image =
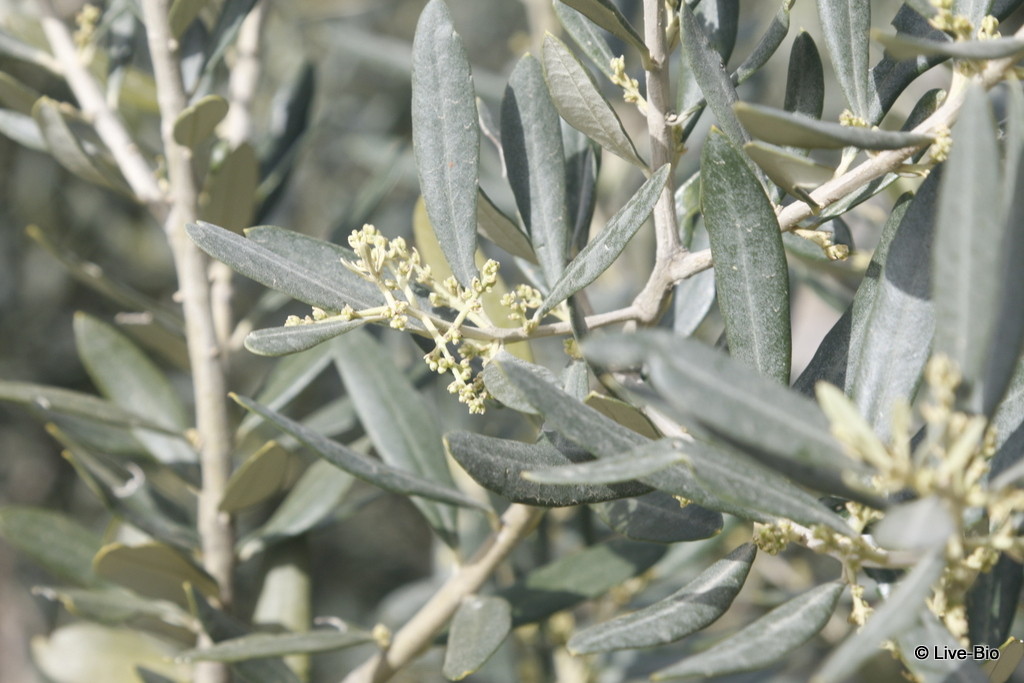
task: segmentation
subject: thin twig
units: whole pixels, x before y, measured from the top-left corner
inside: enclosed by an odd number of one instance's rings
[[[543,509],[513,503],[501,517],[501,525],[468,563],[462,566],[400,630],[395,633],[388,648],[363,664],[344,678],[342,683],[378,683],[388,680],[399,670],[426,649],[456,611],[462,599],[477,592],[498,566],[508,555],[534,528],[543,514]]]
[[[198,184],[192,166],[191,150],[177,143],[173,135],[174,123],[186,105],[175,41],[171,35],[168,20],[169,0],[143,0],[142,8],[156,84],[161,120],[161,132],[173,207],[164,225],[176,266],[186,327],[186,335],[192,374],[203,486],[199,498],[198,523],[204,567],[218,583],[220,603],[228,608],[233,601],[234,565],[234,540],[230,516],[220,511],[219,506],[230,474],[232,441],[224,373],[221,365],[211,306],[206,258],[185,234],[185,224],[198,218]],[[195,679],[201,683],[219,683],[230,679],[226,664],[207,663],[196,666]]]
[[[110,108],[99,85],[81,60],[70,32],[65,24],[57,16],[50,1],[44,0],[38,4],[41,11],[41,25],[64,77],[75,96],[84,115],[92,121],[97,133],[109,150],[125,179],[139,201],[149,206],[155,215],[162,216],[166,211],[165,196],[148,162],[141,153],[116,112]]]

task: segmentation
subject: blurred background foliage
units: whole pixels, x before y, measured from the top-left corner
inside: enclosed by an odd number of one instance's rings
[[[410,98],[411,40],[424,0],[301,0],[267,3],[260,60],[262,72],[254,106],[255,148],[266,153],[273,131],[282,125],[288,94],[309,79],[308,127],[292,152],[292,167],[272,206],[256,220],[342,243],[349,232],[370,221],[389,236],[410,235],[413,207],[419,193],[411,147]],[[145,330],[130,312],[96,292],[54,257],[55,252],[77,260],[85,275],[103,275],[171,305],[176,281],[164,235],[140,206],[70,175],[49,156],[0,138],[0,377],[95,392],[76,355],[72,315],[79,310],[114,322],[145,343]],[[439,564],[425,524],[406,499],[362,487],[339,522],[316,531],[309,540],[314,615],[333,614],[366,626],[379,618],[400,623],[434,587],[433,568]],[[23,504],[58,509],[102,533],[108,515],[60,455],[60,448],[26,410],[0,402],[0,505]],[[526,51],[537,53],[544,31],[559,32],[549,1],[448,0],[473,66],[475,85],[486,109],[496,118],[504,83],[517,59]],[[69,619],[59,604],[29,594],[29,586],[49,582],[41,572],[0,542],[0,682],[41,681],[29,660],[30,640]],[[841,279],[816,279],[812,266],[790,259],[801,285],[794,293],[794,378],[851,298]],[[803,588],[819,560],[797,549],[784,559],[763,555],[733,612],[688,645],[691,649],[734,624],[748,623],[761,604],[773,604],[772,590]],[[628,302],[647,278],[654,236],[642,232],[591,295],[596,309],[603,310]],[[740,88],[741,99],[781,107],[790,43],[802,27],[820,36],[814,2],[797,0],[789,38],[768,65]],[[514,436],[521,423],[499,411],[476,423],[441,387],[427,388],[445,431],[466,427],[492,435]],[[639,178],[618,157],[604,155],[594,225],[602,225],[639,184]],[[123,112],[143,139],[156,137],[152,83],[142,70],[129,74],[122,95]],[[748,54],[777,8],[775,2],[744,0],[733,63]],[[0,67],[40,93],[69,101],[72,97],[60,80],[34,65],[0,54]],[[898,182],[885,198],[847,216],[859,245],[870,246],[891,202],[906,186]],[[511,215],[515,214],[494,146],[482,142],[481,185]],[[0,28],[45,42],[32,19],[32,1],[0,0]],[[551,513],[537,538],[519,550],[539,561],[551,556],[551,544],[573,544],[557,534],[567,514]],[[272,363],[243,353],[232,370],[233,384],[243,392],[258,385]],[[692,563],[729,535],[675,549],[681,570],[664,592],[692,576]],[[516,653],[504,652],[474,680],[513,680],[495,673],[513,657],[529,668],[532,631],[520,636]],[[262,287],[236,277],[235,313],[242,318],[266,297]],[[338,392],[337,379],[324,377],[303,394],[300,404],[310,410]],[[380,335],[400,364],[412,365],[418,353],[405,336],[384,332]],[[931,81],[926,75],[904,94],[890,116],[900,122]],[[339,657],[317,657],[314,680],[335,680],[346,665]],[[607,89],[629,131],[644,131],[645,121],[611,89]],[[825,119],[835,120],[842,107],[838,85],[828,80]],[[188,394],[172,348],[159,360]],[[876,24],[893,15],[900,2],[874,1]],[[286,313],[305,313],[304,306],[292,304],[270,313],[263,323],[280,324]],[[680,179],[698,168],[699,150],[692,149],[682,158]],[[249,562],[240,566],[242,581],[255,581],[260,569]],[[83,3],[65,0],[56,6],[70,20]],[[639,23],[639,1],[625,0],[619,6]],[[722,329],[712,316],[701,336],[714,340]],[[414,665],[401,680],[426,680]],[[857,260],[828,268],[857,272]],[[343,655],[360,662],[365,649]],[[631,74],[640,76],[639,64],[626,62]],[[615,53],[630,53],[610,38]]]

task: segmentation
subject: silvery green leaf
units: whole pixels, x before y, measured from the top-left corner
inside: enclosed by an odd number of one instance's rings
[[[731,354],[754,368],[760,373],[788,385],[791,353],[789,310],[788,270],[775,211],[757,179],[748,169],[743,156],[722,133],[713,130],[705,144],[701,161],[701,202],[715,266],[716,291],[724,319]]]
[[[691,336],[704,320],[711,309],[716,298],[715,275],[712,268],[692,276],[676,285],[673,303],[673,331],[680,336]],[[696,222],[688,248],[693,251],[709,248],[710,244],[707,231],[702,220]]]
[[[309,323],[256,330],[247,335],[244,341],[245,348],[256,354],[266,356],[279,356],[296,353],[307,350],[363,325],[365,321],[360,319],[348,320],[335,319]]]
[[[805,116],[750,103],[736,102],[734,109],[739,119],[752,136],[773,144],[805,148],[838,149],[850,146],[861,149],[886,150],[925,146],[933,143],[933,137],[923,134],[877,130],[814,120]]]
[[[955,142],[945,167],[937,201],[933,269],[933,291],[935,310],[935,331],[934,352],[946,354],[957,366],[962,377],[962,405],[971,412],[987,412],[993,409],[1009,379],[1008,372],[997,378],[986,376],[986,367],[996,347],[1004,345],[1013,349],[1009,370],[1016,361],[1021,339],[999,339],[995,337],[1000,318],[999,301],[1004,287],[1017,285],[1005,282],[1005,276],[1014,274],[1006,269],[1005,259],[1012,227],[992,207],[1001,205],[1001,187],[995,124],[983,88],[976,86],[968,89],[964,103],[952,132]],[[991,379],[1001,385],[993,390],[986,386]],[[1014,263],[1013,270],[1019,270],[1019,263]],[[1016,216],[1012,228],[1018,227]]]
[[[475,264],[478,166],[479,162],[479,125],[470,66],[459,36],[455,31],[449,11],[443,0],[431,0],[424,9],[418,22],[413,44],[412,94],[413,142],[421,188],[429,216],[454,274],[463,287],[468,287],[478,271]]]
[[[979,27],[983,18],[989,13],[990,8],[993,4],[993,0],[954,0],[952,4],[952,12],[956,15],[961,15],[967,18],[975,28]]]
[[[525,55],[517,64],[510,77],[502,103],[501,122],[501,135],[508,178],[534,252],[549,283],[555,282],[564,271],[570,237],[566,195],[566,172],[559,118],[549,95],[540,64],[532,55]]]
[[[925,599],[931,595],[933,584],[939,579],[945,564],[942,549],[937,549],[926,554],[906,576],[899,582],[881,605],[877,607],[862,629],[835,649],[815,675],[814,679],[823,683],[830,683],[842,681],[855,672],[863,661],[877,652],[882,642],[903,632],[913,625],[924,607]]]
[[[442,673],[448,680],[461,680],[481,668],[507,637],[512,627],[511,605],[505,599],[493,596],[470,595],[462,599],[451,621]]]
[[[660,449],[653,451],[630,451],[619,456],[575,464],[524,471],[521,475],[528,481],[543,484],[572,484],[591,485],[620,483],[651,475],[685,459],[681,452],[671,449]]]
[[[840,85],[853,114],[866,120],[868,116],[872,90],[869,80],[869,41],[868,34],[871,24],[871,5],[869,0],[819,0],[817,4],[819,17],[830,57]]]
[[[187,224],[186,230],[193,241],[205,252],[228,265],[237,272],[264,285],[311,305],[330,311],[341,311],[347,303],[359,308],[369,307],[362,298],[365,293],[365,282],[350,272],[338,260],[336,268],[332,263],[329,271],[301,260],[303,252],[293,252],[286,257],[252,239],[247,239],[217,226],[201,222]]]
[[[694,77],[700,87],[706,101],[717,120],[719,126],[733,143],[739,146],[749,141],[749,136],[740,124],[731,107],[738,99],[735,88],[722,62],[721,56],[714,50],[689,5],[683,2],[679,10],[684,53]]]
[[[525,259],[533,263],[537,263],[537,258],[529,239],[515,223],[501,212],[481,189],[478,194],[477,215],[478,230],[487,238],[514,256]]]
[[[816,119],[821,119],[824,101],[824,74],[821,59],[813,38],[805,31],[801,31],[792,44],[787,75],[787,83],[784,104],[784,110]]]
[[[209,95],[200,99],[183,110],[178,116],[174,123],[173,134],[175,141],[184,146],[194,149],[207,140],[213,133],[216,127],[228,113],[228,103],[224,98],[217,95]]]
[[[877,269],[871,269],[861,286],[870,288],[862,304],[855,298],[846,392],[853,397],[861,412],[883,439],[889,433],[892,404],[897,400],[913,401],[931,345],[921,343],[932,338],[935,322],[931,294],[932,242],[940,169],[935,169],[919,189],[897,226],[891,223],[883,235],[883,245],[889,245],[880,260],[876,251]]]
[[[641,55],[646,64],[650,58],[649,51],[643,39],[630,23],[610,0],[560,0],[565,4],[581,13],[595,24],[634,47]]]
[[[105,583],[93,571],[93,558],[102,546],[102,539],[85,526],[64,514],[49,510],[18,505],[0,506],[0,534],[8,544],[57,579],[79,586],[94,587]]]
[[[245,408],[261,415],[301,441],[326,460],[357,477],[383,489],[405,495],[418,496],[447,504],[482,509],[486,507],[455,489],[434,483],[410,472],[391,467],[376,459],[366,456],[321,435],[316,431],[244,397],[232,395],[233,399]]]
[[[615,58],[598,26],[578,11],[559,0],[553,0],[554,11],[563,27],[584,54],[609,78],[613,75],[611,61]]]
[[[830,180],[835,176],[834,169],[815,162],[808,158],[779,147],[759,141],[753,141],[744,145],[744,151],[772,181],[794,196],[809,204],[812,208],[816,206],[808,192]]]
[[[705,628],[726,612],[743,586],[756,554],[756,548],[751,542],[738,547],[726,557],[714,563],[693,580],[672,595],[647,607],[575,633],[566,645],[573,654],[586,654],[624,649],[649,647],[673,642]]]
[[[256,4],[256,0],[226,0],[222,7],[207,44],[207,56],[202,69],[204,76],[208,77],[219,64],[237,36],[243,21]]]
[[[896,59],[903,60],[912,59],[919,56],[930,57],[936,56],[969,60],[987,60],[1017,57],[1024,53],[1024,39],[1012,37],[986,40],[962,41],[957,42],[922,39],[896,34],[894,35],[872,30],[871,37],[886,47],[886,52]]]
[[[591,456],[581,449],[564,446],[560,449],[547,439],[532,443],[490,437],[469,432],[450,432],[444,437],[446,449],[477,483],[512,502],[549,507],[558,507],[600,502],[649,493],[650,488],[635,482],[607,486],[578,483],[570,485],[539,484],[524,479],[522,474],[531,469],[569,466],[579,462],[587,462]]]
[[[930,610],[921,610],[917,623],[897,635],[894,639],[900,654],[910,673],[923,683],[997,683],[998,679],[989,675],[970,657],[965,660],[943,657],[947,647],[950,651],[961,649],[962,644]],[[925,647],[927,656],[921,660],[915,649]],[[980,642],[972,639],[972,643]]]
[[[334,360],[347,391],[351,397],[361,422],[383,461],[394,468],[404,470],[428,482],[447,489],[456,488],[446,462],[440,429],[433,411],[376,341],[364,332],[354,331],[339,339],[334,348]],[[456,542],[455,510],[447,506],[440,506],[431,501],[414,501],[428,521],[450,546]]]
[[[536,313],[538,319],[559,303],[589,285],[609,267],[613,264],[651,213],[660,195],[671,170],[670,165],[665,165],[652,175],[619,211],[610,219],[602,232],[588,244],[570,263],[560,278],[555,281],[543,303]]]
[[[587,135],[603,147],[624,159],[642,168],[646,166],[638,154],[632,142],[611,106],[601,93],[590,74],[564,44],[549,34],[545,37],[543,49],[543,61],[546,81],[555,107],[563,119],[575,128]]]
[[[32,114],[48,150],[59,164],[69,171],[92,183],[113,189],[126,194],[132,193],[121,173],[108,157],[106,148],[101,146],[93,128],[77,117],[69,105],[44,96],[38,99],[33,107]]]
[[[881,547],[897,550],[924,550],[944,545],[957,530],[953,518],[943,502],[937,496],[929,496],[924,498],[894,506],[888,509],[884,518],[874,526],[871,533]]]
[[[178,654],[176,658],[189,662],[204,661],[239,662],[286,656],[296,654],[307,654],[329,652],[373,642],[372,633],[347,626],[345,630],[328,629],[297,633],[252,633],[219,641],[212,645],[186,650]]]
[[[833,582],[821,585],[786,602],[710,648],[654,673],[652,679],[658,681],[697,677],[707,678],[724,674],[755,670],[776,662],[808,641],[823,628],[835,610],[846,584]]]

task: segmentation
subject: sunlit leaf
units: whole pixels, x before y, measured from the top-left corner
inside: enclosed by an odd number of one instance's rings
[[[218,589],[215,580],[189,558],[168,545],[156,541],[130,546],[122,543],[111,543],[100,549],[93,562],[94,570],[98,576],[126,587],[141,595],[182,605],[186,604],[184,584],[189,583],[208,595],[217,595]]]
[[[664,449],[648,452],[640,452],[630,451],[620,456],[577,464],[525,471],[522,476],[529,481],[544,484],[582,484],[587,485],[620,483],[648,476],[685,459],[681,452],[673,450]]]
[[[334,630],[324,630],[299,633],[253,633],[219,641],[211,646],[183,651],[177,655],[177,659],[188,662],[203,661],[238,662],[278,657],[294,654],[308,654],[334,651],[370,642],[374,639],[369,632],[349,627],[342,631]]]
[[[185,680],[188,675],[188,666],[172,661],[177,648],[167,641],[136,629],[110,627],[91,623],[73,623],[61,627],[46,636],[36,636],[31,643],[33,660],[48,679],[62,683],[91,683],[102,681],[113,683],[126,683],[137,681],[136,668],[141,667],[167,676],[174,680]]]
[[[748,543],[737,548],[727,556],[713,564],[682,588],[668,597],[644,608],[591,627],[573,635],[566,646],[575,654],[585,654],[631,648],[650,647],[672,642],[703,629],[726,612],[743,586],[756,554],[755,545]]]
[[[833,582],[821,585],[784,603],[707,650],[691,656],[675,665],[659,670],[652,675],[653,680],[674,680],[691,677],[709,677],[758,669],[778,661],[808,641],[823,628],[835,610],[846,584]]]
[[[352,320],[334,319],[301,324],[256,330],[247,335],[244,341],[245,348],[256,354],[266,356],[280,356],[305,351],[366,324],[364,320],[356,318]]]
[[[126,193],[130,192],[128,186],[118,170],[103,155],[105,149],[83,139],[85,132],[80,121],[75,129],[71,126],[76,117],[74,111],[70,106],[47,97],[42,97],[33,105],[32,116],[36,122],[50,152],[58,163],[69,171],[90,182]]]
[[[598,26],[637,49],[646,63],[650,57],[648,49],[643,39],[630,23],[610,0],[560,0],[565,4],[581,13]]]
[[[413,44],[412,95],[413,139],[421,188],[429,215],[455,276],[467,288],[476,273],[474,258],[477,241],[476,228],[479,151],[479,125],[470,66],[446,5],[442,0],[431,0],[421,13]]]
[[[633,164],[641,167],[645,166],[618,117],[593,80],[592,76],[564,44],[549,34],[544,38],[543,59],[546,81],[554,104],[558,112],[570,125],[584,133],[608,150]]]
[[[925,146],[934,141],[931,136],[913,133],[888,131],[850,126],[815,120],[805,116],[750,103],[736,102],[734,109],[741,122],[753,136],[774,144],[805,148],[839,149],[850,145],[860,149],[883,150]]]
[[[244,142],[233,149],[211,167],[207,175],[203,192],[200,198],[199,213],[201,220],[238,232],[251,225],[254,216],[259,167],[255,150],[251,144]]]
[[[559,303],[589,285],[609,267],[613,264],[650,214],[661,193],[671,169],[669,165],[665,165],[652,176],[608,222],[603,231],[586,245],[565,269],[564,273],[552,285],[548,294],[536,315],[541,317]]]
[[[502,103],[501,120],[501,136],[508,179],[535,252],[547,281],[552,284],[563,274],[570,235],[566,199],[566,169],[558,114],[551,101],[540,64],[532,55],[525,55],[517,64],[510,77]]]
[[[821,0],[817,3],[819,16],[828,50],[837,77],[851,111],[855,115],[865,119],[868,115],[868,107],[871,97],[871,86],[869,80],[869,43],[868,34],[871,23],[871,8],[869,0]]]
[[[730,353],[766,376],[788,385],[791,353],[789,307],[788,270],[775,211],[757,179],[749,171],[742,155],[722,133],[713,130],[704,147],[701,163],[701,198],[705,224],[709,233],[711,249],[716,264],[715,275],[718,300],[725,321]]]
[[[1024,39],[1012,37],[983,40],[953,42],[922,39],[898,34],[894,35],[872,30],[871,37],[883,45],[888,53],[895,59],[904,60],[920,56],[938,56],[971,60],[989,60],[1016,57],[1024,53]]]
[[[613,74],[611,62],[614,57],[604,36],[597,25],[580,13],[559,0],[554,0],[553,5],[555,13],[563,27],[580,49],[609,79]]]

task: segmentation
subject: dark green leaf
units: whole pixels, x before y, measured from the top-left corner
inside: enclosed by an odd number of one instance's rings
[[[424,9],[418,22],[413,45],[412,96],[413,140],[421,189],[425,200],[428,214],[454,274],[463,286],[468,287],[477,271],[474,259],[477,242],[476,228],[479,151],[479,126],[470,66],[446,5],[442,0],[431,0]]]
[[[365,320],[357,319],[350,320],[335,319],[252,331],[244,340],[245,348],[256,354],[266,356],[280,356],[304,351],[330,340],[365,324]]]
[[[630,451],[620,456],[576,464],[524,471],[522,475],[526,480],[541,484],[580,485],[614,484],[645,477],[684,460],[684,456],[680,451],[669,449],[647,450],[641,451]]]
[[[856,495],[843,484],[845,472],[863,470],[860,466],[849,459],[831,435],[826,418],[815,403],[769,379],[751,373],[736,361],[697,341],[664,333],[645,332],[631,335],[595,337],[584,343],[584,352],[590,360],[604,367],[629,367],[645,361],[653,385],[671,406],[672,413],[686,419],[695,419],[746,447],[749,454],[759,458],[767,453],[770,465],[796,480],[822,490],[834,490]]]
[[[952,132],[955,142],[940,183],[936,219],[932,274],[935,311],[935,331],[934,352],[946,354],[958,367],[964,383],[961,387],[963,406],[971,412],[982,412],[986,366],[997,342],[995,335],[1000,318],[999,299],[1004,286],[1004,261],[1011,228],[992,207],[1001,205],[1001,188],[995,125],[984,90],[978,85],[968,89],[964,103]],[[1019,340],[998,339],[998,343],[1019,349]],[[1006,376],[998,380],[1005,388]]]
[[[161,425],[166,432],[184,432],[190,425],[184,405],[164,373],[129,339],[111,326],[83,313],[77,313],[74,319],[75,339],[79,356],[93,382],[107,398],[128,411],[136,412]],[[133,434],[155,458],[166,463],[193,463],[198,461],[197,455],[184,439],[142,429],[134,429]]]
[[[560,120],[563,145],[566,158],[566,193],[569,219],[571,228],[570,251],[581,249],[588,239],[597,199],[597,178],[600,168],[601,148],[585,135],[568,124],[564,120]]]
[[[662,491],[654,491],[634,498],[626,498],[591,505],[591,509],[614,531],[630,539],[654,543],[671,544],[706,539],[716,535],[723,529],[723,518],[721,513],[693,504],[683,504],[674,496]]]
[[[926,554],[909,573],[896,585],[883,604],[877,607],[861,630],[844,641],[827,659],[814,678],[822,683],[840,682],[854,673],[863,661],[877,652],[882,642],[904,632],[915,623],[927,597],[931,595],[933,583],[940,577],[945,563],[941,548]]]
[[[56,578],[81,586],[97,586],[104,582],[94,573],[92,565],[93,558],[102,545],[101,539],[79,523],[62,514],[52,511],[24,506],[0,506],[0,534],[10,546],[26,556]]]
[[[309,428],[244,397],[231,395],[237,402],[248,410],[258,413],[304,443],[326,460],[357,477],[386,490],[405,495],[414,495],[449,504],[484,509],[483,505],[454,489],[435,484],[409,472],[391,467],[378,460],[368,457],[323,436]]]
[[[313,631],[302,633],[252,633],[219,641],[214,645],[184,651],[177,655],[177,659],[189,662],[200,661],[240,662],[292,655],[328,652],[373,642],[373,637],[369,632],[348,627],[343,631],[331,630]]]
[[[514,626],[534,622],[588,599],[599,597],[620,583],[647,570],[664,555],[666,548],[657,544],[635,542],[621,539],[614,539],[562,557],[549,564],[532,571],[511,587],[502,590],[497,593],[512,605]]]
[[[871,23],[871,8],[869,0],[821,0],[817,3],[819,16],[825,37],[826,44],[835,72],[853,115],[867,119],[869,111],[869,103],[872,97],[872,89],[869,80],[869,31]]]
[[[313,528],[329,517],[342,501],[354,480],[350,474],[325,460],[318,460],[310,466],[275,510],[267,522],[241,539],[238,545],[239,558],[244,561],[273,544],[300,535]]]
[[[174,123],[173,134],[175,141],[184,146],[194,149],[207,140],[213,133],[217,125],[224,119],[228,111],[228,103],[224,98],[217,95],[209,95],[200,99],[183,110]]]
[[[623,41],[632,45],[641,55],[646,65],[650,58],[649,51],[643,39],[613,3],[609,0],[560,0],[565,4],[581,13],[597,25]]]
[[[633,144],[611,106],[601,93],[590,74],[564,44],[549,34],[544,38],[543,59],[546,81],[555,107],[563,119],[575,128],[587,135],[603,147],[631,163],[644,168],[645,164],[638,154]]]
[[[922,134],[877,130],[814,120],[805,116],[750,103],[736,102],[734,109],[740,121],[753,136],[774,144],[805,148],[838,149],[849,146],[873,150],[885,150],[924,146],[932,143],[933,137]]]
[[[757,179],[748,170],[743,156],[722,133],[712,131],[704,147],[701,162],[701,198],[705,224],[709,234],[712,254],[715,261],[715,277],[719,303],[726,325],[726,333],[731,354],[763,374],[788,385],[791,353],[789,310],[788,270],[775,211]]]
[[[719,675],[759,669],[779,660],[808,641],[824,627],[834,611],[846,584],[826,583],[788,601],[710,648],[669,667],[660,670],[651,676],[653,680],[673,680],[697,677],[706,678]]]
[[[501,135],[508,178],[520,213],[547,282],[553,283],[562,275],[568,250],[569,232],[566,197],[566,173],[559,117],[550,99],[539,62],[532,55],[526,55],[517,64],[510,77],[502,103]]]
[[[980,666],[970,656],[965,660],[959,660],[953,657],[943,657],[945,652],[960,649],[963,645],[930,610],[921,610],[916,624],[896,635],[895,640],[899,653],[911,674],[916,676],[923,683],[995,683],[995,679],[985,675]],[[925,647],[927,655],[923,660],[914,652],[918,647]]]
[[[237,272],[258,282],[306,303],[331,311],[341,311],[347,303],[356,308],[368,308],[361,299],[362,287],[353,286],[353,279],[364,282],[337,262],[337,274],[330,276],[298,259],[302,253],[295,253],[287,257],[263,246],[254,240],[244,238],[232,232],[211,224],[200,222],[188,224],[187,229],[189,235],[203,251],[224,262]]]
[[[212,606],[203,594],[191,586],[188,595],[190,607],[202,624],[204,631],[214,643],[245,637],[249,635],[249,628],[231,616]],[[299,679],[281,659],[270,659],[272,660],[246,661],[235,662],[230,667],[241,678],[252,683],[299,683]]]
[[[765,64],[775,53],[782,44],[788,32],[790,25],[790,12],[795,0],[783,0],[780,8],[773,18],[771,23],[752,52],[737,68],[732,77],[734,85],[739,85],[745,82]]]
[[[852,313],[852,308],[848,308],[825,336],[808,365],[793,384],[793,389],[807,396],[813,396],[816,383],[822,381],[844,390],[846,385],[846,371],[849,354]]]
[[[141,416],[132,411],[121,408],[113,403],[88,394],[70,390],[24,382],[13,382],[0,380],[0,401],[8,401],[24,405],[29,408],[41,410],[44,414],[53,413],[73,416],[108,424],[157,431],[180,438],[184,438],[182,433],[166,427]]]
[[[478,194],[477,221],[479,231],[490,240],[513,255],[527,260],[533,263],[537,263],[537,258],[529,239],[515,223],[501,212],[481,189]]]
[[[1017,57],[1024,53],[1024,39],[1012,37],[983,40],[950,42],[915,38],[898,34],[894,35],[883,33],[879,31],[871,31],[871,37],[882,44],[894,59],[903,60],[910,59],[920,56],[937,56],[970,60],[987,60]]]
[[[967,600],[967,614],[970,640],[971,644],[984,644],[995,647],[1002,645],[1010,634],[1017,608],[1020,602],[1022,586],[1024,582],[1024,566],[1003,552],[991,571],[980,574],[968,593]]]
[[[456,489],[447,465],[439,427],[431,408],[371,336],[358,331],[340,339],[335,348],[334,361],[362,423],[384,463],[417,476],[425,482],[447,489]],[[450,545],[455,543],[456,531],[455,509],[419,499],[414,502],[430,523]]]
[[[929,345],[921,341],[931,339],[935,325],[931,292],[931,246],[940,169],[935,169],[918,191],[896,228],[883,258],[875,257],[881,267],[872,278],[871,270],[863,283],[875,291],[863,299],[863,306],[855,299],[850,358],[851,366],[847,373],[847,391],[854,399],[860,411],[883,439],[889,433],[892,405],[895,400],[912,400],[929,354]]]
[[[298,264],[302,271],[325,282],[335,283],[346,292],[346,301],[357,309],[371,308],[385,303],[383,296],[375,285],[353,273],[342,265],[341,260],[355,261],[357,257],[351,249],[276,226],[265,225],[245,229],[245,235],[248,240],[287,260]]]
[[[662,191],[671,169],[669,165],[665,165],[654,174],[607,223],[604,230],[577,255],[554,284],[535,316],[538,320],[559,303],[589,285],[609,267],[613,264],[650,214]]]
[[[512,628],[511,607],[507,601],[499,597],[472,595],[464,598],[460,603],[451,623],[443,667],[443,675],[450,680],[461,680],[481,668],[507,637]]]
[[[711,110],[714,114],[720,127],[735,145],[740,146],[749,141],[749,136],[740,124],[731,107],[738,99],[735,88],[722,62],[721,56],[715,51],[688,4],[683,1],[679,10],[683,43],[683,50],[690,68]]]
[[[611,51],[606,40],[597,26],[578,11],[570,7],[559,0],[553,0],[554,12],[562,25],[578,46],[603,73],[610,78],[613,74],[611,63],[615,56]]]
[[[98,576],[121,585],[141,595],[182,605],[186,605],[186,596],[183,587],[187,582],[207,595],[217,595],[218,589],[215,580],[188,557],[168,545],[157,542],[149,542],[144,544],[131,546],[120,543],[113,543],[103,546],[96,555],[93,564],[94,570]]]
[[[567,644],[568,649],[575,654],[585,654],[631,648],[649,647],[673,642],[703,629],[726,612],[743,586],[756,554],[756,547],[749,543],[737,548],[726,557],[716,562],[680,590],[648,607],[594,626],[574,634]]]
[[[801,31],[792,44],[787,75],[787,81],[784,110],[816,119],[821,119],[824,100],[824,74],[821,59],[813,38],[805,31]]]
[[[589,455],[577,448],[566,447],[558,448],[546,439],[533,444],[463,432],[452,432],[445,435],[445,444],[449,453],[479,484],[512,502],[549,507],[570,506],[611,500],[643,494],[651,489],[636,482],[606,486],[594,486],[575,484],[569,486],[537,484],[526,480],[522,477],[523,472],[543,467],[558,467],[587,461]]]

